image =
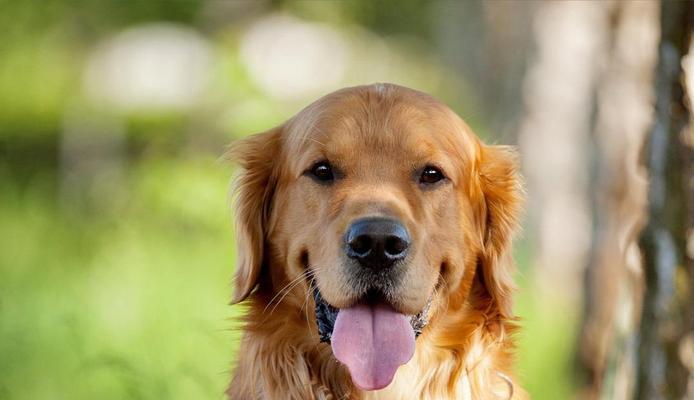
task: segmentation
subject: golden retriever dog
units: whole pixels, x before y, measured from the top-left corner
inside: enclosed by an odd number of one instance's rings
[[[234,144],[228,155],[242,168],[235,186],[238,248],[234,303],[244,303],[246,312],[242,322],[243,335],[233,378],[227,393],[230,399],[522,399],[526,397],[513,373],[515,318],[512,312],[513,273],[511,242],[523,198],[513,149],[483,144],[453,111],[427,94],[391,84],[375,84],[339,90],[316,101],[280,126]]]

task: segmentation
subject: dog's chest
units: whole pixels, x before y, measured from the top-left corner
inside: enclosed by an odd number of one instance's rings
[[[410,376],[410,374],[399,373],[392,384],[382,390],[374,392],[369,392],[364,395],[364,400],[409,400],[413,399],[432,400],[450,400],[452,393],[444,393],[444,391],[439,391],[417,380],[417,377]],[[458,381],[455,391],[457,393],[454,395],[456,400],[473,400],[470,383],[466,375]]]
[[[398,370],[392,383],[385,389],[373,392],[366,392],[363,400],[409,400],[413,399],[430,400],[439,400],[455,398],[457,400],[473,400],[470,382],[467,375],[463,374],[456,382],[453,388],[449,386],[450,377],[455,366],[455,362],[447,357],[437,357],[423,351],[417,351],[412,360]],[[423,357],[419,354],[429,354],[429,357]]]

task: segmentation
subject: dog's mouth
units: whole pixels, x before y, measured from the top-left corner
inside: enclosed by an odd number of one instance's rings
[[[370,293],[361,301],[350,307],[339,309],[327,303],[316,286],[311,285],[316,307],[316,319],[321,342],[330,343],[335,357],[348,367],[353,381],[362,390],[378,390],[390,384],[398,367],[408,362],[414,353],[415,341],[427,323],[426,317],[429,303],[417,315],[407,315],[400,313],[377,295]]]
[[[316,323],[317,323],[320,341],[326,343],[330,343],[334,327],[335,321],[340,310],[332,306],[324,299],[316,286],[312,283],[311,288],[315,304]],[[427,315],[431,301],[430,299],[423,309],[417,314],[409,316],[410,322],[415,338],[419,336],[428,323]],[[379,302],[377,301],[370,301],[371,304]]]

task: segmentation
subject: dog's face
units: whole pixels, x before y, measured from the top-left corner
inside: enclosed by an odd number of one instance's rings
[[[455,122],[450,116],[414,96],[406,101],[364,99],[358,96],[335,99],[321,114],[310,131],[289,140],[294,158],[289,160],[276,192],[277,201],[273,215],[276,228],[270,233],[269,241],[285,251],[292,276],[309,269],[320,293],[327,302],[337,308],[347,307],[370,295],[388,303],[403,314],[418,314],[430,299],[444,264],[461,265],[469,246],[478,246],[470,236],[474,222],[467,190],[457,190],[468,179],[465,164],[470,156],[472,144],[463,137],[451,137],[437,133],[449,131]],[[464,268],[449,271],[450,283],[460,280]]]
[[[239,238],[241,261],[237,275],[236,301],[243,300],[255,286],[261,274],[266,274],[270,294],[278,292],[285,284],[303,280],[302,288],[314,293],[322,340],[331,339],[336,357],[348,365],[357,386],[374,390],[388,384],[396,367],[411,357],[413,338],[426,322],[454,301],[463,302],[479,266],[488,295],[503,314],[508,311],[507,296],[511,284],[507,272],[493,268],[506,249],[517,208],[518,190],[513,159],[508,151],[484,146],[451,110],[425,94],[391,85],[376,85],[342,90],[317,101],[282,126],[267,133],[251,137],[236,147],[235,154],[244,169],[239,182]],[[340,353],[353,352],[371,344],[376,349],[361,356],[396,360],[369,366]],[[348,325],[373,324],[372,335],[380,331],[397,338],[395,349]],[[412,335],[405,326],[408,320]]]

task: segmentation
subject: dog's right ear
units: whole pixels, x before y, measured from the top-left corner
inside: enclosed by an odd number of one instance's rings
[[[282,127],[278,127],[269,131],[251,136],[233,143],[225,156],[240,166],[240,172],[233,184],[232,192],[235,197],[234,207],[236,224],[237,258],[236,270],[232,303],[235,304],[245,300],[257,284],[261,269],[264,263],[265,245],[268,220],[272,203],[272,199],[276,183],[275,163],[280,152],[280,135]]]

